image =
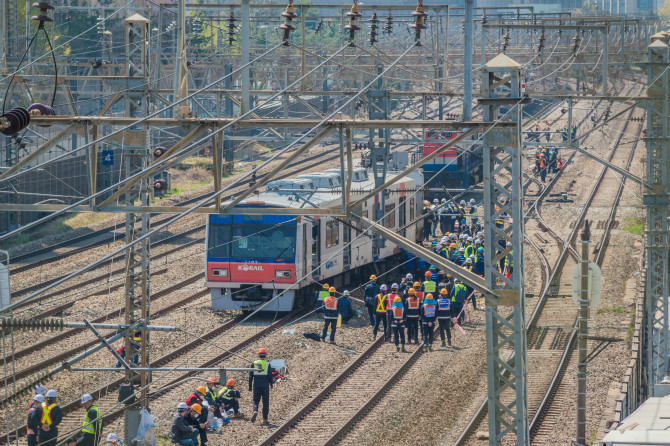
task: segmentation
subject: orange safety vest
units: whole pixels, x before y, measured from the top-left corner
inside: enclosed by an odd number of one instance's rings
[[[419,300],[417,297],[413,297],[410,295],[407,299],[407,308],[410,309],[418,309],[420,304]]]
[[[387,310],[390,310],[392,307],[394,300],[397,295],[396,293],[389,293],[387,296],[386,302],[386,306]]]
[[[564,163],[562,159],[557,161],[557,167],[559,170],[563,170],[562,169],[564,165]]]
[[[32,406],[28,409],[27,416],[28,422],[32,412],[35,410],[35,407],[31,405]],[[35,433],[32,429],[28,428],[27,427],[27,432],[26,430],[27,435],[34,435]]]
[[[337,308],[338,301],[336,298],[328,299],[333,296],[328,296],[330,297],[326,299],[325,304],[325,309],[330,310],[336,310]]]
[[[421,291],[416,291],[416,296],[420,303],[422,303],[424,298],[424,293]]]
[[[384,303],[386,296],[382,295],[383,294],[378,294],[377,296],[378,300],[378,304],[376,308],[376,312],[379,313],[385,313],[386,311]]]
[[[50,425],[52,424],[52,420],[50,414],[51,410],[57,405],[54,403],[50,404],[52,405],[47,406],[46,402],[41,404],[43,412],[41,419],[41,424],[46,425]]]
[[[393,310],[393,315],[394,319],[401,319],[403,318],[404,308],[402,307],[393,307],[392,312]]]
[[[546,161],[544,157],[543,156],[540,160],[540,168],[545,168],[546,166]]]

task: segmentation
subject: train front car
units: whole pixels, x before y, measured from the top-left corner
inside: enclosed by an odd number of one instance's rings
[[[272,215],[209,215],[207,229],[207,250],[206,261],[207,285],[211,290],[213,309],[254,310],[283,292],[284,293],[265,308],[266,311],[292,311],[295,293],[293,289],[289,289],[296,281],[296,243],[298,227],[296,217]]]

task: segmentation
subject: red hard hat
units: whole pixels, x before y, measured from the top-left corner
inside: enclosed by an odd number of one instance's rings
[[[432,276],[431,272],[427,271],[426,270],[425,277],[430,278],[428,277],[432,277]]]
[[[234,387],[236,384],[235,380],[231,378],[232,379],[229,379],[226,383],[227,386],[230,387]]]

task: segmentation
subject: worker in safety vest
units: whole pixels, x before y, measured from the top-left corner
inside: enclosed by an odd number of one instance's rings
[[[443,288],[440,292],[440,296],[437,300],[437,318],[439,325],[439,329],[442,347],[446,347],[445,340],[445,330],[447,339],[449,345],[451,345],[451,333],[450,329],[451,319],[451,303],[447,289]]]
[[[218,399],[216,390],[215,388],[218,383],[217,378],[213,377],[209,377],[206,383],[206,391],[203,398],[207,401],[211,411],[212,408],[214,416],[218,418],[222,418],[221,403]]]
[[[463,308],[468,296],[467,292],[467,288],[459,279],[455,279],[455,283],[451,293],[451,300],[452,318],[457,320],[458,324],[462,324],[463,320]]]
[[[259,404],[262,398],[263,406],[262,412],[264,424],[268,424],[269,406],[269,392],[273,385],[273,369],[266,359],[267,351],[264,347],[258,350],[259,358],[250,366],[256,370],[249,372],[249,391],[252,391],[252,383],[253,385],[253,402],[252,406],[253,412],[250,421],[255,422],[258,414]]]
[[[558,156],[556,163],[556,167],[558,171],[561,171],[563,169],[564,165],[564,161],[561,156]]]
[[[61,423],[63,414],[61,409],[56,403],[57,393],[54,389],[50,389],[46,394],[46,401],[37,406],[30,416],[32,419],[32,425],[39,425],[37,432],[37,441],[40,446],[55,446],[57,442],[58,432],[58,425]]]
[[[437,302],[433,297],[432,293],[427,293],[424,300],[420,313],[424,346],[425,351],[432,350],[433,336],[434,326],[437,315]]]
[[[82,430],[82,435],[75,443],[74,441],[67,443],[71,446],[96,446],[101,436],[103,424],[101,412],[93,402],[93,397],[89,394],[84,394],[81,399],[81,406],[86,410]]]
[[[506,276],[507,278],[511,277],[513,270],[513,250],[510,250],[506,257],[505,258],[505,266]],[[512,247],[512,243],[507,241],[507,245],[506,245],[508,249]]]
[[[386,309],[387,291],[387,287],[384,283],[380,288],[380,292],[377,296],[376,301],[376,306],[375,311],[376,315],[376,321],[375,325],[373,329],[373,340],[376,339],[377,334],[379,326],[382,322],[384,325],[384,334],[385,338],[388,335],[387,328],[388,327],[386,319]]]
[[[417,296],[417,294],[414,288],[410,288],[405,302],[406,312],[407,342],[411,343],[413,338],[415,344],[418,344],[418,327],[420,316],[420,311],[421,301]]]
[[[223,411],[226,412],[232,409],[234,412],[232,417],[242,417],[243,415],[239,410],[239,404],[240,392],[235,389],[236,381],[232,378],[227,380],[226,384],[223,388],[219,390],[217,399],[223,406]]]
[[[30,416],[35,411],[38,406],[45,402],[45,397],[41,394],[36,394],[30,404],[28,409],[27,416],[27,432],[26,439],[29,446],[35,446],[38,444],[37,437],[37,432],[39,428],[39,422]]]
[[[201,408],[203,404],[203,400],[208,389],[204,386],[199,386],[186,400],[187,406],[191,408],[197,405]],[[196,411],[197,415],[191,413],[191,417],[197,419],[200,424],[206,423],[208,420],[208,412],[204,412],[202,411]],[[207,433],[205,428],[201,428],[199,431],[200,439],[202,444],[207,444]],[[208,409],[213,412],[215,409],[213,406]]]
[[[421,291],[421,284],[418,282],[414,282],[413,287],[414,291],[415,289],[415,294],[418,299],[419,299],[419,303],[422,304],[423,302],[424,297],[424,293],[425,292]]]
[[[429,270],[425,274],[426,279],[423,283],[421,287],[421,291],[425,293],[430,293],[435,292],[437,284],[432,280],[432,274]]]
[[[399,292],[399,286],[396,282],[391,285],[391,292],[387,294],[386,303],[385,301],[387,323],[389,328],[387,334],[387,340],[389,343],[393,342],[392,335],[392,322],[393,318],[392,311],[393,304],[395,297],[400,295]]]
[[[319,291],[318,289],[314,298],[314,305],[318,313],[322,312],[322,307],[326,298],[329,296],[329,289],[330,287],[326,282]]]
[[[404,327],[403,325],[405,321],[405,310],[402,303],[402,299],[400,295],[395,295],[392,307],[392,320],[391,325],[393,332],[394,342],[399,353],[401,349],[399,342],[402,346],[402,352],[406,352],[405,347],[405,338]]]
[[[333,286],[329,290],[329,296],[325,299],[324,306],[324,325],[321,336],[321,340],[325,341],[329,326],[331,327],[330,342],[331,344],[335,344],[335,337],[337,325],[338,313],[338,298],[335,296],[336,290]]]
[[[547,164],[547,160],[545,156],[541,156],[540,159],[540,174],[542,182],[546,182]]]

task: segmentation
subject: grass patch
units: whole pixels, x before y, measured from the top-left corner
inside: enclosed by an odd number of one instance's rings
[[[643,219],[632,217],[628,217],[630,218],[625,218],[626,225],[621,229],[630,233],[641,236],[643,232],[645,223]]]
[[[598,310],[597,313],[598,314],[602,314],[608,312],[623,313],[624,311],[625,310],[621,307],[612,307],[610,308],[603,308]]]
[[[170,440],[169,435],[163,434],[165,435],[156,435],[156,442],[157,446],[168,446],[172,445]]]
[[[629,342],[631,341],[634,333],[634,328],[633,326],[629,326],[627,330],[627,332],[626,341]]]

